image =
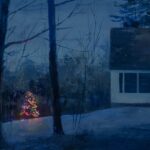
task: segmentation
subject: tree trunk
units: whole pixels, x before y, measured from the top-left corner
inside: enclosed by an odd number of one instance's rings
[[[4,59],[3,61],[4,51],[5,39],[7,30],[7,26],[8,12],[9,4],[10,0],[0,0],[0,143],[1,147],[3,142],[4,142],[2,134],[2,111],[3,107],[2,109],[3,101],[1,96],[2,86],[2,79],[3,69]]]
[[[48,4],[48,10],[49,28],[49,40],[50,44],[49,59],[49,69],[51,82],[52,92],[52,99],[53,117],[53,130],[54,134],[63,134],[63,130],[61,120],[61,108],[60,104],[59,87],[58,77],[57,64],[57,54],[56,47],[57,49],[56,42],[56,31],[55,14],[55,5],[54,0],[47,0]]]

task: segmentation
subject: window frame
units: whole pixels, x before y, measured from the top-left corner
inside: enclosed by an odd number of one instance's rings
[[[121,71],[123,72],[119,72],[119,86],[118,84],[119,88],[119,93],[127,93],[130,94],[139,93],[143,94],[141,93],[148,94],[149,93],[150,95],[150,91],[148,92],[141,92],[140,89],[140,74],[149,74],[150,76],[150,72],[125,72]],[[125,78],[125,74],[136,74],[136,92],[126,92],[125,89],[125,81],[126,83]]]

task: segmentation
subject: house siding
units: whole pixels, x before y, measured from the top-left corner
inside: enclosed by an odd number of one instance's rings
[[[150,71],[142,71],[138,70],[134,71],[128,70],[111,70],[111,102],[113,103],[117,103],[132,104],[137,103],[135,104],[140,103],[138,104],[150,103],[150,93],[120,93],[119,90],[119,73],[150,73]]]

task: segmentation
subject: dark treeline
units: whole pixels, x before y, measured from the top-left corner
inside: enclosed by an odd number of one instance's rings
[[[83,88],[85,83],[84,78],[84,72],[82,60],[80,65],[76,62],[67,64],[61,62],[58,68],[59,73],[60,93],[60,97],[63,113],[79,113],[79,111],[86,112],[99,108],[103,108],[108,107],[110,103],[109,90],[109,73],[106,71],[102,71],[99,66],[88,66],[87,68],[86,89],[85,93],[85,97],[83,100]],[[7,121],[13,119],[20,119],[19,113],[20,113],[22,105],[24,101],[24,96],[25,92],[30,91],[37,97],[39,107],[41,116],[46,116],[51,114],[50,110],[51,106],[51,93],[50,95],[51,84],[49,84],[49,76],[48,72],[43,73],[43,67],[40,65],[36,65],[32,60],[26,60],[22,65],[21,69],[17,73],[8,71],[10,70],[5,70],[4,75],[3,87],[2,96],[5,100],[4,107],[4,116],[3,120]],[[80,103],[82,103],[81,110],[78,108]]]

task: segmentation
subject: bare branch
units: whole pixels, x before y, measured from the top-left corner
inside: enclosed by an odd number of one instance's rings
[[[21,56],[22,57],[23,57],[26,50],[26,49],[28,42],[27,40],[24,44],[23,50]],[[36,24],[31,30],[31,31],[28,35],[28,37],[29,39],[32,33],[35,28]]]
[[[71,18],[73,14],[74,14],[76,10],[79,6],[79,4],[77,3],[70,13],[61,21],[56,24],[56,26],[58,26],[64,23],[67,19]]]
[[[45,29],[36,34],[28,38],[21,40],[9,42],[5,44],[5,49],[13,45],[23,44],[24,43],[32,40],[43,34],[49,30],[50,29]]]
[[[9,42],[5,44],[5,49],[13,45],[16,45],[25,43],[30,41],[34,39],[47,32],[49,29],[47,29],[49,28],[45,29],[34,35],[22,40],[14,41]],[[60,27],[62,28],[57,28],[58,32],[60,30],[64,30],[71,29],[71,27]]]
[[[33,1],[28,3],[17,9],[9,13],[9,15],[11,15],[15,14],[20,11],[26,8],[31,5],[36,1],[34,0]]]
[[[13,45],[16,45],[25,43],[32,40],[45,33],[50,29],[48,28],[46,29],[45,29],[28,38],[22,40],[14,41],[9,42],[5,44],[5,49]],[[79,5],[78,3],[77,3],[70,13],[61,21],[56,24],[56,26],[58,26],[65,22],[65,21],[71,17],[72,17],[72,16],[75,12]],[[70,28],[65,28],[61,27],[63,28],[57,28],[57,30],[63,30],[68,29]],[[71,2],[72,1],[76,1],[74,0],[67,0],[63,2],[66,3],[70,1]],[[22,8],[18,9],[14,12],[17,12],[19,10],[20,12],[21,9]],[[26,6],[27,8],[27,5]]]
[[[13,56],[19,52],[19,50],[12,50],[14,51],[6,52],[5,51],[5,55],[12,56]]]
[[[28,41],[24,43],[21,55],[20,59],[18,61],[16,68],[16,70],[19,70],[21,66],[20,65],[23,57],[26,50],[26,49],[28,42]],[[32,32],[34,28],[33,28],[29,34],[28,33],[28,37],[30,37],[30,35]]]
[[[13,26],[12,28],[9,29],[8,30],[7,32],[9,33],[7,34],[7,39],[9,39],[9,37],[15,32],[16,26]],[[9,32],[8,32],[9,31]]]
[[[75,0],[65,0],[65,1],[58,3],[55,4],[56,8],[58,6],[61,6],[69,3],[72,2],[77,1]]]
[[[55,29],[58,31],[65,30],[73,29],[72,28],[72,27],[60,27]]]
[[[22,58],[25,58],[31,56],[37,52],[39,50],[34,50],[34,51],[28,54],[22,56]]]
[[[97,30],[97,35],[94,43],[95,47],[97,47],[101,37],[102,27],[103,23],[102,21],[98,28],[99,30],[98,32]]]
[[[63,48],[74,51],[78,51],[80,50],[75,49],[65,46],[58,44],[57,45],[57,46]]]

